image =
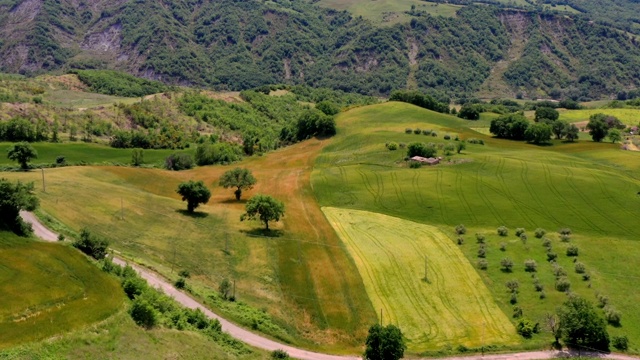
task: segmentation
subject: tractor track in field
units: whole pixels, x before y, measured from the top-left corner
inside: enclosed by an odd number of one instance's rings
[[[113,257],[114,262],[123,266],[128,264],[138,272],[140,276],[153,286],[164,292],[183,306],[194,309],[201,309],[207,317],[219,320],[223,331],[233,337],[254,347],[269,351],[280,349],[286,351],[290,356],[303,360],[360,360],[362,356],[336,355],[324,354],[305,350],[282,344],[257,334],[251,332],[219,316],[201,304],[193,298],[177,289],[158,274],[148,269],[132,264],[118,257]],[[440,360],[509,360],[513,359],[524,360],[550,359],[581,356],[592,356],[604,359],[629,360],[639,360],[640,358],[621,354],[607,354],[560,350],[546,351],[537,351],[501,354],[489,354],[466,356],[457,356],[438,358]],[[23,211],[19,214],[24,220],[32,225],[35,235],[43,240],[50,242],[58,242],[58,235],[43,225],[33,213]],[[426,360],[429,358],[421,358]]]
[[[486,183],[482,179],[480,175],[486,165],[489,161],[488,157],[485,157],[480,167],[476,171],[476,180],[475,178],[476,191],[484,203],[495,218],[499,220],[501,224],[505,223],[504,219],[500,214],[493,204],[493,203],[485,193],[482,185],[484,184],[486,187]]]
[[[528,179],[529,179],[528,174],[528,167],[524,160],[520,160],[522,166],[520,174],[521,180],[524,186],[528,193],[535,202],[539,205],[541,209],[545,209],[547,206],[540,199],[540,198],[532,188],[531,184]],[[559,224],[561,222],[554,216],[552,211],[547,211],[546,213],[542,214],[544,218],[545,217],[551,218],[555,223]]]

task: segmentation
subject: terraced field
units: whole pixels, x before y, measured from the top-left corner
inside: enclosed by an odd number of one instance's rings
[[[74,249],[56,244],[45,244],[22,238],[0,230],[0,319],[0,349],[6,348],[27,342],[36,341],[75,330],[105,319],[124,308],[124,295],[117,281],[102,272],[81,254]]]
[[[493,299],[490,293],[474,269],[450,238],[435,227],[371,212],[325,207],[323,211],[343,241],[362,275],[365,287],[375,307],[382,310],[382,322],[398,325],[409,340],[409,347],[413,351],[436,350],[453,343],[473,347],[491,344],[495,345],[514,344],[519,340],[512,325]],[[425,281],[425,257],[427,257],[427,280]]]

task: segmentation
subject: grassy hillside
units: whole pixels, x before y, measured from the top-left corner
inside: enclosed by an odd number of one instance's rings
[[[6,232],[0,232],[0,301],[3,305],[0,312],[0,350],[28,342],[38,341],[79,329],[108,318],[115,313],[122,310],[124,305],[124,296],[117,281],[103,273],[84,256],[72,248],[56,244],[39,243],[29,239],[21,238]]]
[[[256,188],[243,194],[243,200],[236,203],[232,191],[217,187],[217,180],[230,166],[203,167],[184,172],[114,167],[79,167],[46,170],[47,192],[39,194],[44,212],[75,230],[84,226],[112,241],[112,247],[124,255],[151,267],[171,279],[177,279],[177,271],[185,269],[192,273],[191,285],[195,293],[211,306],[232,319],[282,340],[311,347],[341,352],[359,352],[368,326],[375,321],[375,313],[353,262],[340,246],[341,242],[316,204],[309,183],[312,161],[327,141],[309,140],[260,157],[252,157],[237,165],[251,169],[258,180]],[[272,225],[277,233],[264,237],[259,222],[239,222],[247,198],[258,193],[269,194],[285,202],[286,214],[282,223]],[[187,179],[203,180],[213,191],[213,198],[192,217],[184,213],[186,206],[175,192],[178,183]],[[207,294],[216,292],[223,278],[235,281],[238,302],[213,302]],[[39,181],[39,172],[5,174],[10,178]],[[106,198],[95,194],[110,194]]]
[[[545,312],[554,310],[564,297],[554,289],[554,282],[541,241],[532,237],[534,228],[543,228],[552,233],[563,227],[570,227],[575,234],[571,241],[580,248],[579,260],[585,264],[591,276],[591,281],[583,281],[574,273],[572,261],[563,254],[568,244],[559,242],[557,234],[550,234],[554,248],[560,257],[560,264],[570,273],[571,289],[594,300],[596,292],[607,294],[614,306],[625,314],[621,328],[609,327],[611,334],[626,334],[635,343],[640,341],[640,309],[633,302],[639,299],[629,292],[640,273],[628,266],[630,260],[640,252],[637,241],[640,231],[635,224],[635,216],[640,210],[640,203],[636,194],[640,188],[640,163],[637,152],[620,151],[616,145],[580,141],[574,144],[555,142],[552,146],[540,147],[517,142],[494,139],[468,129],[473,123],[399,103],[388,103],[358,109],[342,114],[338,120],[340,132],[318,157],[311,181],[319,203],[324,206],[376,212],[438,227],[454,239],[453,227],[462,223],[470,229],[462,248],[472,265],[478,261],[474,233],[495,234],[496,228],[503,225],[514,231],[518,227],[525,228],[530,237],[525,247],[514,235],[504,240],[492,237],[487,246],[489,271],[481,273],[495,300],[508,316],[512,310],[504,283],[509,279],[517,279],[523,288],[519,303],[527,317],[541,322]],[[450,156],[452,163],[410,170],[403,160],[405,150],[389,151],[384,147],[387,142],[410,143],[416,141],[440,143],[455,142],[442,139],[445,133],[462,138],[481,138],[486,145],[469,144],[461,154]],[[539,277],[549,295],[541,301],[533,291],[531,275],[523,271],[526,258],[535,259],[541,268]],[[515,261],[516,271],[506,274],[500,271],[498,262],[507,255]],[[405,133],[405,128],[436,130],[438,137]],[[507,243],[506,254],[498,250],[501,241]]]
[[[591,116],[599,113],[614,116],[628,126],[638,126],[640,123],[640,109],[623,108],[619,109],[602,108],[600,109],[568,110],[560,111],[560,119],[570,122],[588,121]]]
[[[496,304],[473,267],[467,261],[463,254],[447,236],[434,227],[371,212],[325,207],[323,211],[345,244],[363,277],[365,287],[376,309],[381,309],[382,323],[390,323],[400,327],[408,340],[410,351],[438,350],[454,344],[470,347],[509,345],[519,342],[515,330],[508,319]],[[424,270],[427,265],[426,281]],[[428,262],[425,266],[425,256]]]

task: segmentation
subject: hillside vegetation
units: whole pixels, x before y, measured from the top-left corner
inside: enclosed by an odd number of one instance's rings
[[[359,1],[350,1],[348,7],[353,13],[320,7],[307,1],[276,2],[248,1],[134,1],[78,3],[70,1],[7,0],[0,3],[0,71],[34,74],[54,70],[87,69],[117,69],[170,84],[214,87],[220,90],[243,90],[271,83],[304,84],[372,95],[385,95],[394,89],[409,87],[433,91],[444,97],[458,98],[476,93],[495,69],[492,90],[513,98],[518,93],[530,98],[552,96],[591,99],[637,87],[640,52],[637,41],[627,34],[640,31],[632,21],[637,12],[637,3],[620,0],[612,7],[628,15],[625,19],[595,11],[596,1],[570,2],[572,8],[585,9],[583,15],[543,10],[541,6],[492,3],[491,7],[458,0],[455,5],[406,1],[376,8]],[[592,20],[609,19],[609,26]],[[346,7],[324,1],[323,6]],[[389,26],[377,26],[381,20]]]

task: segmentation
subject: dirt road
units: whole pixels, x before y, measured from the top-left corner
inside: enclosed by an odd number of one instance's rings
[[[186,307],[194,309],[201,309],[208,317],[216,319],[221,323],[222,329],[233,337],[255,347],[269,351],[280,349],[284,350],[292,357],[305,360],[356,360],[362,358],[358,356],[340,356],[317,353],[281,344],[249,331],[222,318],[208,309],[188,295],[178,290],[165,279],[150,270],[129,263],[149,284],[161,290]],[[636,360],[640,358],[619,354],[595,354],[573,351],[538,351],[532,352],[492,355],[478,355],[459,357],[440,358],[440,360],[528,360],[562,358],[578,356],[590,356],[605,359]],[[54,242],[58,240],[58,235],[44,226],[33,213],[23,211],[19,213],[25,221],[32,224],[35,235],[45,241]],[[114,255],[113,262],[124,267],[128,262]]]

